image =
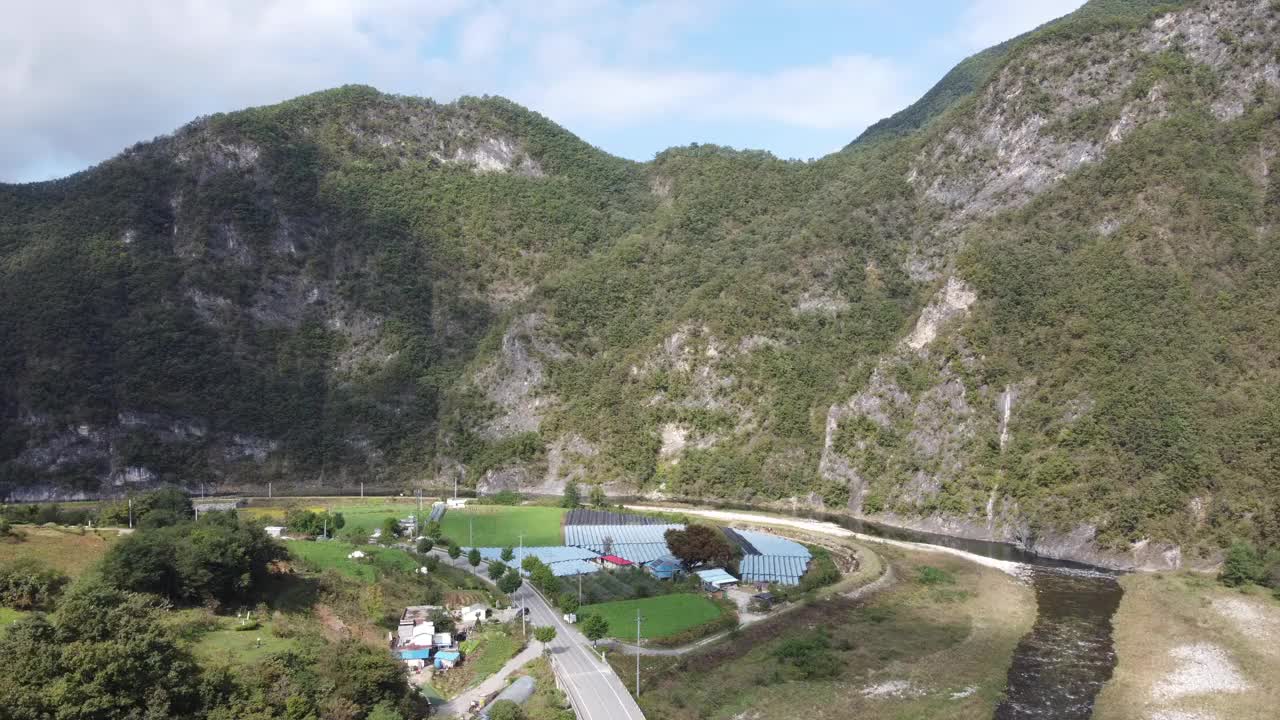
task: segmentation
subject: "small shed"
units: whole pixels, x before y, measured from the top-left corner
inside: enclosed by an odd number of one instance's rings
[[[462,655],[460,651],[452,650],[440,650],[435,653],[434,660],[434,666],[438,669],[443,669],[456,667],[462,660]]]
[[[602,565],[608,568],[619,567],[629,567],[635,564],[631,561],[626,559],[612,554],[609,554],[600,556],[599,560]]]
[[[646,570],[655,577],[662,580],[668,580],[677,577],[682,571],[682,565],[679,559],[671,555],[666,555],[649,562],[645,564]]]
[[[468,498],[449,498],[446,502],[446,506],[451,509],[464,508],[468,502]]]
[[[710,590],[718,591],[730,586],[737,585],[738,579],[720,567],[695,571],[702,582],[704,587]]]
[[[279,538],[283,537],[287,527],[281,526],[265,526],[264,529],[267,534],[273,538]]]

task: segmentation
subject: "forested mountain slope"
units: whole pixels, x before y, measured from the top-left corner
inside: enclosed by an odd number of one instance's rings
[[[112,492],[150,481],[209,482],[230,490],[271,482],[332,485],[359,481],[555,491],[568,479],[605,483],[616,492],[801,504],[1031,545],[1045,552],[1124,565],[1205,562],[1233,536],[1280,546],[1280,179],[1280,7],[1270,0],[1211,0],[1155,6],[1142,0],[1094,0],[1078,12],[987,54],[971,91],[948,93],[913,120],[810,164],[712,146],[673,147],[643,165],[608,156],[531,111],[494,97],[441,104],[348,86],[273,106],[206,118],[67,180],[0,189],[0,479],[13,497]]]

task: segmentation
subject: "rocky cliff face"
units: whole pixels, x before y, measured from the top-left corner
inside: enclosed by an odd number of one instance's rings
[[[671,149],[645,165],[609,157],[540,117],[497,98],[465,99],[449,106],[349,87],[269,107],[207,118],[81,175],[51,184],[0,188],[0,372],[0,483],[12,499],[89,496],[157,482],[206,483],[242,490],[258,483],[444,485],[557,493],[567,480],[604,484],[611,492],[822,507],[915,527],[1020,543],[1049,554],[1125,567],[1169,567],[1213,561],[1217,544],[1236,533],[1280,544],[1280,503],[1272,479],[1280,461],[1276,307],[1280,66],[1280,9],[1267,0],[1205,0],[1168,6],[1136,1],[1087,4],[1081,11],[984,55],[972,89],[941,94],[917,129],[802,164],[708,145]]]

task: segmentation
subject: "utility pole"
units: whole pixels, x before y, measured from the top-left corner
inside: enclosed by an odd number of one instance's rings
[[[364,483],[365,482],[361,481],[360,486],[360,496],[363,500],[364,496]]]
[[[577,574],[578,578],[578,602],[581,606],[582,598],[582,574],[580,570]]]
[[[269,481],[268,487],[269,493],[268,495],[269,499],[273,497],[272,487],[272,483],[270,482]]]
[[[129,528],[132,529],[133,527],[132,502],[131,496],[128,500],[128,512]]]
[[[637,608],[636,617],[636,635],[637,639],[636,666],[636,676],[635,687],[637,700],[640,695],[640,651],[639,651],[641,639],[641,619],[640,610]]]
[[[474,548],[474,517],[469,515],[469,537],[470,547]]]

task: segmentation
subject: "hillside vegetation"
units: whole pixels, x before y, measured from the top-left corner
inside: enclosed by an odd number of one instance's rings
[[[13,499],[92,495],[155,482],[209,483],[227,490],[374,483],[557,493],[567,480],[605,484],[611,491],[764,503],[793,501],[937,530],[1020,542],[1043,552],[1124,566],[1210,564],[1233,539],[1280,548],[1280,236],[1280,126],[1280,7],[1270,0],[1092,0],[1074,14],[964,61],[923,99],[840,152],[807,164],[705,144],[668,149],[646,164],[610,157],[537,114],[498,98],[465,98],[448,105],[351,86],[198,121],[64,181],[0,188],[0,485]]]

